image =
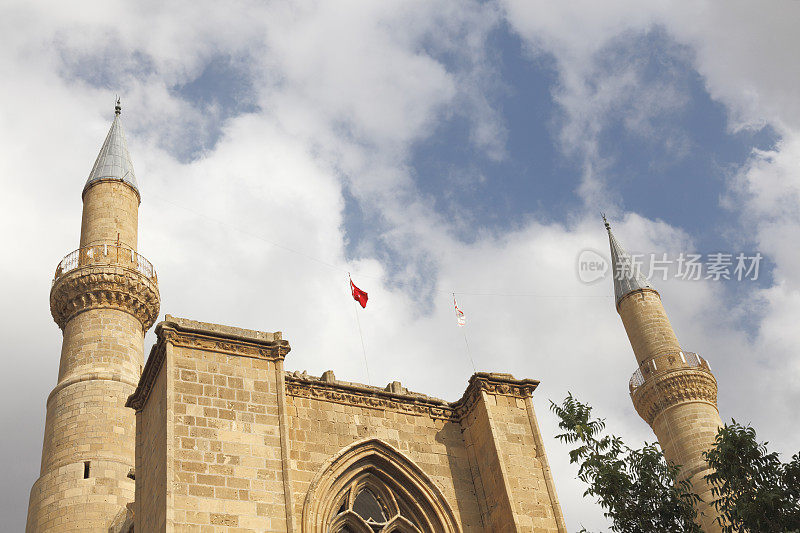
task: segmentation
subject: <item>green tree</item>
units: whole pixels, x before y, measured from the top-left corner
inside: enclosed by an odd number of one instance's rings
[[[768,451],[765,443],[757,443],[755,430],[749,426],[742,426],[734,421],[719,429],[713,448],[703,455],[714,472],[706,476],[706,481],[712,485],[712,494],[715,498],[712,504],[721,516],[718,520],[725,533],[740,531],[771,533],[800,531],[800,454],[795,454],[787,465],[781,462],[777,453]]]
[[[602,434],[605,429],[605,420],[591,418],[591,407],[576,400],[570,393],[560,407],[551,401],[551,409],[560,418],[559,427],[566,432],[556,436],[563,441],[578,446],[570,452],[570,463],[579,463],[578,477],[589,486],[583,495],[596,497],[612,523],[611,530],[619,532],[701,532],[693,522],[696,513],[692,506],[700,498],[691,492],[688,480],[675,484],[680,467],[666,462],[659,448],[653,444],[645,444],[640,450],[626,447],[619,437]],[[725,533],[800,533],[800,453],[794,455],[789,463],[782,463],[777,453],[768,451],[765,443],[758,444],[755,430],[749,426],[742,426],[734,420],[719,430],[712,448],[703,455],[714,473],[705,476],[715,500],[711,503],[720,514],[719,522]]]
[[[692,504],[700,499],[692,493],[688,481],[674,483],[680,468],[666,462],[659,448],[653,444],[645,444],[640,450],[626,447],[618,436],[602,434],[605,428],[604,420],[591,418],[591,407],[576,400],[570,393],[561,406],[551,402],[551,409],[560,418],[559,427],[565,432],[555,436],[561,441],[578,445],[570,453],[570,463],[579,463],[578,477],[589,486],[583,496],[594,496],[604,509],[604,515],[612,521],[611,530],[622,533],[661,532],[679,533],[684,532],[702,532],[694,522],[696,512]]]

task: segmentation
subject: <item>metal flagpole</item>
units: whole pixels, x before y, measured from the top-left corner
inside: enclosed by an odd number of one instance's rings
[[[463,331],[466,348],[468,357],[473,369],[473,373],[477,373],[477,371],[474,362],[472,358],[467,340],[466,331],[465,331],[462,326],[462,331]]]
[[[366,353],[362,330],[360,324],[360,320],[358,315],[358,311],[356,305],[357,303],[354,298],[354,311],[357,323],[360,338],[361,342],[365,366],[367,377],[367,381],[370,386],[371,384],[371,380]],[[348,273],[348,278],[351,284],[352,280],[349,271]],[[352,292],[352,286],[351,289]]]

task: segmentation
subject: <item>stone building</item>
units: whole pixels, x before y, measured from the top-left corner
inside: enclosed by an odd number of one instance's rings
[[[719,514],[710,503],[716,498],[704,478],[710,471],[702,454],[711,448],[718,430],[722,425],[717,406],[717,383],[706,360],[695,353],[683,350],[678,341],[663,307],[659,293],[653,289],[612,233],[610,225],[606,220],[605,225],[609,236],[614,280],[616,308],[621,318],[639,366],[630,380],[630,394],[637,412],[652,427],[667,460],[681,466],[681,477],[689,480],[694,491],[702,500],[698,505],[698,523],[706,533],[722,532],[721,526],[716,521]]]
[[[337,380],[331,370],[318,377],[284,370],[284,361],[291,348],[280,332],[267,333],[167,316],[156,328],[157,340],[144,364],[143,338],[160,313],[158,281],[152,265],[137,252],[139,190],[123,133],[118,102],[114,120],[84,188],[80,246],[57,266],[51,292],[51,314],[64,333],[58,381],[48,398],[40,477],[31,489],[27,532],[302,532],[550,532],[566,531],[531,399],[538,382],[502,374],[473,374],[462,399],[451,403],[409,391],[396,381],[382,388]]]

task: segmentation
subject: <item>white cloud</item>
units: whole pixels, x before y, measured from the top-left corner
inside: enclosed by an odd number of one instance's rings
[[[414,390],[457,399],[472,372],[448,292],[460,289],[459,303],[467,314],[469,343],[476,366],[542,380],[535,401],[545,436],[557,433],[546,399],[561,400],[569,389],[594,405],[625,438],[654,440],[650,430],[635,416],[627,394],[627,380],[635,364],[606,284],[580,285],[573,266],[582,248],[606,249],[605,235],[593,209],[559,225],[528,221],[504,235],[478,234],[470,245],[453,238],[453,225],[439,217],[408,175],[409,146],[431,134],[443,115],[459,112],[471,116],[475,147],[501,159],[504,129],[490,103],[493,69],[483,44],[500,17],[498,8],[460,3],[373,3],[241,4],[235,7],[193,3],[156,5],[102,4],[78,14],[72,7],[26,4],[7,9],[1,20],[0,65],[10,81],[1,85],[0,230],[5,253],[0,268],[10,302],[0,320],[7,364],[16,377],[4,392],[0,422],[19,427],[19,438],[2,444],[9,479],[21,480],[4,494],[2,514],[23,520],[27,488],[36,477],[46,395],[54,384],[61,336],[47,314],[48,281],[59,257],[78,246],[80,190],[109,124],[113,92],[124,92],[124,121],[143,197],[140,215],[140,249],[158,268],[164,313],[260,329],[282,329],[294,347],[286,367],[318,374],[330,367],[343,379],[365,381],[361,349],[345,278],[348,269],[370,294],[370,305],[360,314],[372,381],[379,385],[398,378]],[[773,153],[758,154],[738,178],[730,205],[744,208],[757,231],[758,244],[776,260],[776,285],[759,295],[761,324],[756,339],[737,331],[737,319],[754,305],[728,310],[721,288],[708,283],[668,283],[662,288],[665,304],[682,341],[709,357],[720,382],[723,417],[740,412],[780,446],[790,446],[796,434],[774,438],[792,415],[780,399],[797,396],[797,386],[781,381],[788,368],[797,368],[797,334],[790,324],[800,311],[793,237],[798,219],[786,197],[797,192],[796,105],[787,38],[781,17],[769,16],[750,29],[751,17],[734,10],[654,8],[648,13],[635,3],[536,4],[508,3],[508,20],[535,50],[555,56],[562,82],[556,97],[567,117],[562,140],[587,162],[584,198],[623,204],[606,194],[596,131],[624,106],[628,128],[648,135],[652,119],[684,105],[679,86],[641,87],[640,73],[629,55],[600,68],[598,51],[658,24],[690,49],[712,95],[727,105],[737,125],[769,122],[786,134]],[[182,101],[173,88],[197,78],[211,59],[228,55],[249,60],[256,112],[226,118]],[[546,440],[569,529],[605,527],[601,512],[585,500],[562,445]],[[633,250],[691,250],[690,237],[666,224],[628,213],[614,228]],[[342,188],[347,186],[378,221],[358,260],[346,261]],[[771,416],[740,390],[774,390],[763,397]],[[178,156],[199,138],[205,148],[190,162]],[[379,262],[379,244],[391,248],[396,264]],[[750,50],[734,41],[738,31],[756,43]],[[437,59],[438,54],[456,55],[456,69]]]

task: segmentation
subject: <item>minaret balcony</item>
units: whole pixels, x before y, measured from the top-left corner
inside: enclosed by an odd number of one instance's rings
[[[56,323],[63,329],[70,318],[77,314],[91,309],[108,308],[117,309],[130,313],[140,321],[145,332],[154,324],[160,310],[160,299],[156,273],[151,263],[133,249],[113,243],[87,246],[71,252],[60,262],[55,272],[50,296],[51,312]]]
[[[123,245],[111,244],[99,244],[80,248],[66,255],[58,265],[54,274],[53,284],[66,274],[78,268],[86,266],[114,265],[132,269],[140,273],[153,282],[157,282],[157,276],[153,265],[143,256],[134,250]]]
[[[679,351],[659,355],[648,360],[642,363],[639,368],[635,371],[630,379],[629,388],[631,395],[651,377],[658,374],[663,374],[675,370],[694,368],[704,370],[711,374],[710,366],[707,361],[696,353],[685,351]]]

